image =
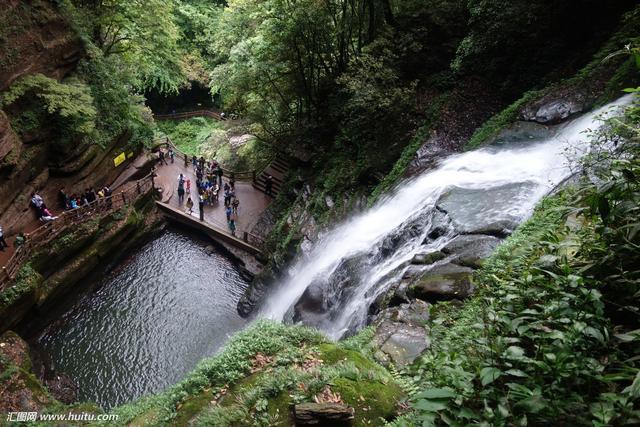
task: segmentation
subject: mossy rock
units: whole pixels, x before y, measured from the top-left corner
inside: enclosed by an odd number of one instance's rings
[[[0,324],[4,328],[10,327],[16,319],[19,319],[21,313],[29,307],[36,300],[36,292],[43,281],[43,277],[36,271],[32,268],[30,263],[26,263],[19,271],[12,286],[7,287],[0,292],[0,319],[2,319]]]
[[[293,401],[288,390],[284,390],[277,395],[268,398],[267,413],[273,419],[278,419],[278,426],[293,426],[294,424],[290,409]],[[257,386],[271,374],[270,372],[258,372],[242,379],[232,386],[219,403],[222,407],[230,407],[237,403],[237,398],[244,392]]]
[[[3,339],[6,348],[8,344],[18,348],[14,348],[15,352],[8,348],[4,349],[4,354],[0,354],[0,388],[2,388],[2,398],[0,401],[0,411],[4,412],[25,411],[40,411],[50,405],[57,403],[49,394],[44,386],[34,375],[30,370],[31,366],[30,359],[27,363],[25,359],[29,359],[28,349],[23,347],[27,345],[16,334],[8,335],[4,334]],[[29,369],[24,369],[19,366],[23,366]],[[15,365],[16,361],[19,365]]]
[[[320,351],[320,358],[328,365],[333,365],[342,362],[352,362],[358,369],[366,371],[367,370],[371,370],[380,373],[386,372],[383,368],[372,361],[357,351],[342,348],[335,344],[331,343],[322,344],[318,347]]]
[[[355,410],[355,420],[354,425],[358,426],[367,425],[385,425],[383,419],[388,421],[393,419],[397,414],[397,406],[399,402],[403,397],[403,393],[399,386],[392,382],[384,383],[377,381],[356,381],[341,377],[334,380],[331,385],[331,389],[342,397],[345,404],[352,406]]]
[[[343,377],[339,377],[333,380],[330,385],[331,389],[342,397],[344,403],[355,408],[355,425],[383,425],[382,419],[389,420],[394,418],[397,414],[396,409],[397,403],[403,398],[403,392],[384,368],[369,359],[359,352],[342,348],[334,344],[324,344],[319,346],[322,360],[327,364],[332,365],[343,363],[353,363],[358,370],[365,376],[369,375],[373,378],[381,378],[381,380],[373,379],[367,380]]]
[[[17,334],[12,331],[7,331],[0,336],[0,357],[6,358],[7,361],[21,369],[27,371],[31,371],[32,367],[32,363],[28,344]]]
[[[410,286],[409,291],[412,296],[427,302],[434,302],[455,299],[466,299],[474,293],[473,276],[472,271],[452,271],[447,272],[432,274],[428,272]]]
[[[210,406],[215,398],[215,394],[212,389],[208,389],[197,395],[188,397],[185,401],[183,401],[177,410],[177,416],[172,420],[170,425],[178,427],[186,425],[200,413],[205,409]]]
[[[268,402],[268,409],[267,411],[270,419],[275,420],[278,426],[286,427],[295,426],[295,423],[292,414],[291,409],[293,401],[288,391],[283,391],[276,396],[269,399]]]
[[[135,418],[126,425],[129,427],[142,427],[156,425],[160,424],[163,416],[161,410],[157,408],[154,408],[150,410],[143,413]]]
[[[446,258],[446,254],[440,251],[434,251],[428,253],[415,255],[411,260],[411,264],[422,265],[429,265]]]

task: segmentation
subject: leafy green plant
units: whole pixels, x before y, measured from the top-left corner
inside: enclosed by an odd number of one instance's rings
[[[0,101],[0,105],[5,108],[20,100],[28,106],[23,114],[19,128],[29,130],[45,124],[41,121],[48,117],[58,124],[61,128],[70,133],[82,137],[90,136],[95,129],[96,110],[93,105],[93,99],[87,86],[80,81],[72,79],[64,83],[60,83],[55,80],[40,74],[33,74],[25,77],[14,83],[7,92],[3,93]],[[45,116],[39,115],[41,111]]]

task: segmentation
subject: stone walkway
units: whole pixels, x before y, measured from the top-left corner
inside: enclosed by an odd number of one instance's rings
[[[176,156],[174,164],[167,160],[167,165],[161,164],[156,167],[156,186],[162,188],[162,202],[166,203],[173,207],[186,211],[185,203],[188,195],[185,193],[185,202],[181,204],[178,200],[177,187],[180,172],[187,178],[191,180],[191,194],[194,205],[192,216],[199,217],[195,172],[190,163],[186,168],[183,159]],[[254,188],[251,182],[237,181],[235,187],[237,197],[240,203],[238,210],[238,219],[236,223],[236,236],[242,238],[244,232],[251,232],[261,215],[271,202],[271,197]],[[204,206],[204,218],[206,222],[230,234],[226,219],[223,195],[221,193],[218,204]],[[223,177],[223,182],[228,182],[228,177]]]

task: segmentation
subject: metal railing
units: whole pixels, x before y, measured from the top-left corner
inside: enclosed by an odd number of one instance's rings
[[[182,112],[178,113],[162,114],[154,115],[154,120],[179,120],[186,119],[194,117],[209,117],[218,120],[226,120],[226,118],[222,117],[220,113],[210,110],[194,110],[196,111]]]
[[[130,185],[127,189],[106,197],[100,198],[89,204],[63,212],[55,219],[43,224],[30,233],[24,233],[25,239],[24,243],[16,247],[15,251],[0,273],[0,290],[4,289],[15,277],[26,260],[33,254],[34,250],[51,241],[61,233],[72,227],[91,219],[113,212],[132,203],[142,196],[155,188],[154,175],[153,170],[150,174]]]

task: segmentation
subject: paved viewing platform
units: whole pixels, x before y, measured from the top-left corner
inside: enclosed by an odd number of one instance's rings
[[[262,243],[261,238],[251,232],[262,214],[272,201],[272,196],[266,195],[255,181],[236,180],[235,187],[235,194],[239,204],[237,216],[235,237],[232,235],[227,223],[224,202],[224,195],[220,194],[218,201],[204,206],[204,218],[201,222],[199,216],[198,196],[196,184],[196,173],[189,158],[185,167],[184,153],[176,153],[173,164],[167,156],[167,164],[159,163],[156,167],[155,185],[161,190],[161,197],[157,204],[166,215],[175,220],[203,231],[216,240],[233,246],[254,255],[260,252],[258,248]],[[184,200],[180,201],[177,193],[179,176],[182,172],[185,179],[191,180],[191,191],[189,195],[185,193]],[[194,205],[191,212],[187,211],[186,204],[188,197],[192,199]],[[223,176],[223,184],[229,181],[230,176]]]

